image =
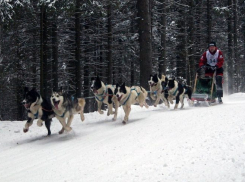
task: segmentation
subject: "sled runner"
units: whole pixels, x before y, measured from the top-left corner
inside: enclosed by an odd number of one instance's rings
[[[192,97],[191,101],[192,100],[194,104],[194,106],[201,106],[199,105],[209,106],[215,104],[216,102],[217,95],[216,94],[216,83],[215,85],[216,69],[213,74],[205,74],[205,69],[201,68],[200,67],[197,71],[195,79]]]

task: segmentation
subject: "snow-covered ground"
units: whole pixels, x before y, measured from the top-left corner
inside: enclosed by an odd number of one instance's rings
[[[134,106],[130,115],[128,124],[122,124],[124,114],[122,108],[120,108],[117,122],[112,122],[112,116],[100,115],[96,112],[85,114],[85,121],[81,122],[78,114],[74,119],[71,132],[59,136],[58,132],[61,128],[60,124],[55,118],[51,127],[52,134],[50,137],[46,137],[47,132],[45,126],[39,128],[35,122],[28,133],[23,133],[24,122],[16,121],[12,122],[6,121],[0,122],[0,182],[7,182],[121,182],[192,182],[245,182],[245,93],[237,93],[223,99],[225,104],[208,107],[198,107],[192,108],[185,105],[184,109],[173,110],[173,104],[169,110],[163,105],[147,109]]]

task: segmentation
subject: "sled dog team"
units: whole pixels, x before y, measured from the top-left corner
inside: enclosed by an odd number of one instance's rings
[[[29,89],[25,86],[23,104],[27,111],[28,119],[23,130],[25,133],[28,132],[29,128],[33,123],[33,119],[37,119],[37,125],[42,126],[44,121],[49,136],[51,134],[50,127],[53,116],[59,120],[62,126],[61,130],[59,132],[61,135],[64,131],[68,132],[72,130],[71,125],[74,115],[80,113],[81,120],[84,121],[84,108],[86,103],[84,98],[77,98],[67,95],[61,88],[58,90],[53,90],[51,97],[49,102],[38,93],[35,88]],[[127,124],[132,104],[139,104],[141,108],[144,106],[148,108],[146,101],[148,93],[142,86],[130,86],[132,87],[125,86],[125,82],[121,85],[118,84],[114,85],[105,85],[98,76],[96,78],[92,78],[91,83],[91,90],[94,94],[98,107],[98,113],[103,114],[101,107],[103,103],[108,105],[107,115],[113,115],[113,121],[117,120],[117,115],[119,106],[122,106],[125,114],[123,120],[123,124]],[[176,99],[174,109],[178,108],[179,103],[181,104],[181,108],[183,108],[185,95],[187,95],[191,103],[192,88],[178,81],[173,77],[168,78],[163,75],[160,79],[156,73],[155,75],[150,75],[148,82],[150,89],[150,97],[155,101],[154,106],[156,107],[159,103],[161,99],[169,109],[170,107],[169,102],[173,105],[173,99]],[[114,104],[114,110],[112,109]]]

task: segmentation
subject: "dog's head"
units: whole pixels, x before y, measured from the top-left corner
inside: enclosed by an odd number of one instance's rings
[[[114,96],[115,94],[119,102],[123,97],[126,93],[127,93],[125,83],[121,84],[123,85],[116,84],[116,89],[115,87]]]
[[[22,103],[26,109],[30,109],[31,105],[33,104],[35,105],[37,103],[40,98],[40,96],[37,92],[35,88],[32,88],[30,91],[28,87],[25,87],[24,90],[24,94]]]
[[[154,75],[150,75],[150,77],[148,81],[148,83],[150,86],[151,87],[156,86],[159,81],[158,75],[156,74]]]
[[[96,78],[92,78],[91,80],[91,84],[90,88],[93,92],[93,93],[97,94],[99,89],[102,87],[102,83],[98,75]]]
[[[64,97],[62,88],[58,89],[60,90],[53,90],[52,94],[50,99],[51,101],[52,106],[56,108],[57,109],[59,109],[62,104],[64,101]]]
[[[171,76],[173,77],[169,77],[168,79],[167,86],[170,90],[171,89],[175,87],[175,77]]]

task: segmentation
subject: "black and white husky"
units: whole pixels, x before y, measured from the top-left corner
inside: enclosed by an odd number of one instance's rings
[[[125,86],[125,83],[123,83],[123,84],[119,86],[117,83],[116,88],[114,93],[116,96],[118,101],[123,108],[125,114],[123,122],[123,124],[126,124],[128,120],[129,115],[131,110],[131,105],[138,103],[141,107],[145,106],[147,109],[148,107],[146,100],[148,93],[143,87],[139,86],[135,86],[129,87]]]
[[[80,113],[80,117],[83,122],[85,120],[84,115],[85,99],[83,98],[76,98],[69,96],[65,93],[62,91],[62,87],[59,91],[53,91],[52,95],[50,99],[51,99],[52,108],[54,112],[56,117],[60,122],[62,126],[62,128],[59,132],[59,134],[62,134],[65,130],[68,132],[72,130],[72,129],[70,126],[72,122],[74,115],[75,114]],[[67,119],[67,124],[66,122]]]
[[[159,104],[159,102],[161,99],[169,109],[170,105],[169,107],[168,96],[168,92],[169,91],[165,90],[166,86],[168,80],[166,76],[164,74],[160,79],[157,74],[153,75],[150,75],[150,77],[148,81],[148,83],[150,87],[150,98],[151,96],[152,100],[156,100],[154,104],[154,108],[155,107]]]
[[[181,104],[181,108],[185,107],[184,106],[184,99],[185,95],[187,95],[189,100],[187,101],[191,102],[192,90],[192,88],[186,85],[183,85],[175,80],[175,77],[171,77],[167,79],[169,80],[168,81],[166,86],[168,89],[168,95],[169,93],[168,99],[172,104],[173,102],[174,97],[176,99],[176,103],[175,104],[174,109],[177,109],[178,107],[179,101]],[[190,105],[192,104],[190,103],[189,103]]]
[[[43,124],[44,121],[45,123],[45,125],[48,131],[48,135],[50,135],[51,134],[50,127],[52,119],[54,116],[54,112],[53,112],[51,104],[38,93],[35,88],[33,88],[30,90],[26,87],[25,86],[24,93],[24,99],[22,102],[22,103],[27,110],[28,114],[28,119],[23,130],[25,133],[28,132],[29,128],[33,123],[33,120],[38,118],[37,125],[41,127]]]
[[[103,115],[103,111],[101,109],[102,103],[107,104],[108,106],[107,116],[115,114],[114,115],[113,120],[115,121],[117,118],[117,116],[119,104],[116,98],[113,93],[114,93],[116,86],[114,85],[105,85],[100,79],[98,75],[96,78],[92,78],[91,83],[91,87],[90,87],[95,96],[95,98],[97,102],[98,108],[98,112]],[[113,111],[113,102],[115,106],[115,111]]]

